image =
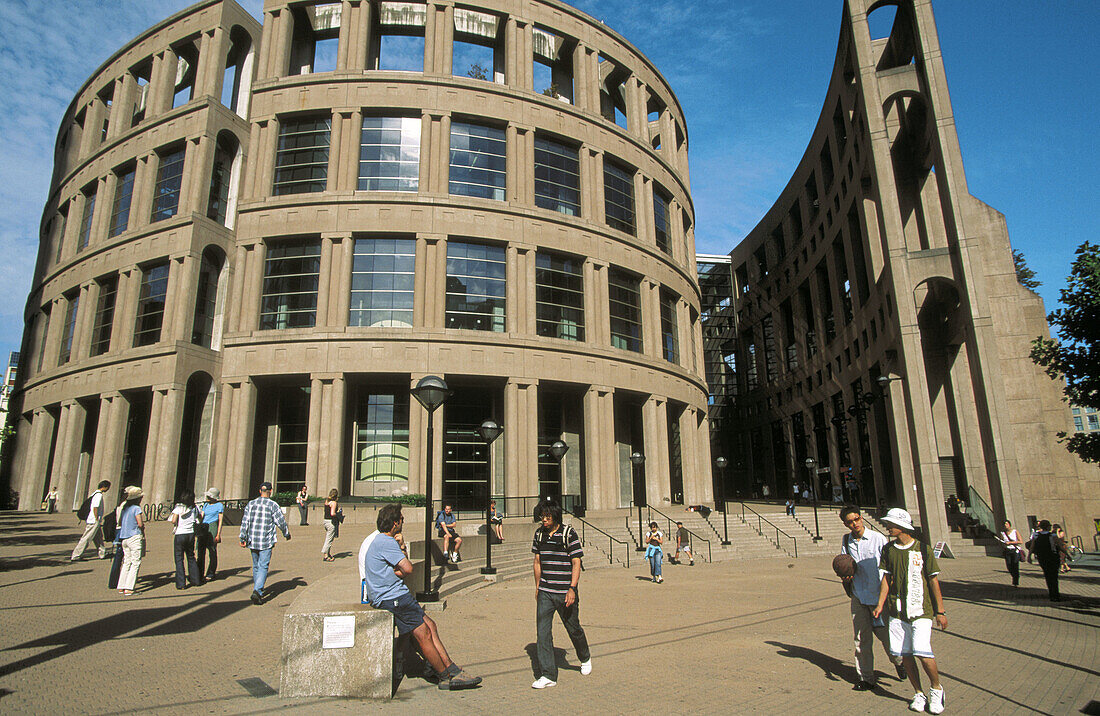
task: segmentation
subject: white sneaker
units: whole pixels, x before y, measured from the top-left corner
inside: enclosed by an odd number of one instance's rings
[[[587,661],[581,662],[580,667],[580,671],[582,675],[587,675],[591,674],[592,670],[592,660],[590,659]]]
[[[537,689],[542,689],[550,687],[556,686],[556,682],[551,680],[544,676],[540,676],[537,680],[532,683],[532,688]]]
[[[944,711],[945,705],[945,691],[942,689],[930,689],[929,694],[929,704],[928,709],[931,714],[940,714]]]
[[[927,704],[927,698],[923,692],[917,692],[913,697],[909,704],[909,709],[916,712],[924,712]]]

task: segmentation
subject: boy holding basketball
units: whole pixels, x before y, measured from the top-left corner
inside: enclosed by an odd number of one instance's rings
[[[883,549],[881,564],[883,572],[878,602],[873,614],[877,618],[889,603],[890,622],[889,626],[890,650],[893,655],[901,655],[906,672],[916,692],[908,707],[914,711],[924,711],[926,706],[931,714],[941,714],[945,706],[945,692],[940,682],[937,664],[930,645],[933,617],[942,630],[947,628],[947,620],[937,575],[939,571],[936,558],[929,546],[915,539],[912,519],[906,510],[894,508],[881,520],[888,525],[890,536],[895,539]],[[919,671],[916,664],[918,658],[930,681],[930,689],[927,698],[922,690]]]

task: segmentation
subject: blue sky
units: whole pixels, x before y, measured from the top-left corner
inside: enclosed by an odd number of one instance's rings
[[[1090,0],[1052,0],[1042,3],[1020,0],[932,0],[970,192],[1006,215],[1011,239],[1037,273],[1048,309],[1053,309],[1079,243],[1098,239],[1096,213],[1085,204],[1100,193],[1098,122],[1092,107],[1099,85],[1092,62],[1100,23],[1100,3]],[[801,157],[818,118],[835,55],[842,8],[842,0],[645,0],[576,0],[572,3],[622,34],[651,59],[670,82],[687,115],[698,250],[702,253],[726,253],[750,231],[782,190]],[[0,358],[19,348],[42,208],[47,196],[57,125],[74,93],[104,60],[139,33],[190,3],[181,0],[0,0],[0,83],[5,89],[0,118],[5,155],[0,170],[0,282],[9,298],[0,304]],[[241,2],[254,15],[260,14],[261,0]]]

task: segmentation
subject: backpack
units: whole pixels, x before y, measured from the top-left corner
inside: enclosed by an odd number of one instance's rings
[[[76,514],[79,520],[86,520],[90,513],[91,507],[91,503],[95,493],[93,495],[89,495],[83,502],[78,509]]]

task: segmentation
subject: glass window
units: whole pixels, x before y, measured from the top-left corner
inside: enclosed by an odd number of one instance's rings
[[[540,252],[536,256],[536,328],[538,335],[577,341],[585,340],[583,264],[581,259]]]
[[[113,324],[114,313],[117,295],[117,277],[110,277],[99,282],[99,292],[91,339],[90,356],[97,356],[105,353],[109,350]]]
[[[608,276],[611,343],[613,347],[638,352],[642,352],[642,332],[640,290],[640,281],[631,275],[619,270],[611,269]]]
[[[164,262],[144,269],[139,295],[133,345],[136,347],[154,344],[159,341],[164,316],[169,269],[168,263]]]
[[[276,159],[273,194],[278,195],[317,192],[326,190],[331,122],[331,117],[313,117],[283,120],[281,124]]]
[[[678,349],[678,328],[676,311],[677,295],[662,289],[660,293],[660,309],[663,357],[670,362],[677,363],[679,358]]]
[[[277,434],[275,447],[274,486],[276,492],[293,492],[298,490],[305,481],[308,444],[308,432],[310,391],[310,387],[288,387],[277,392],[276,419]]]
[[[350,305],[348,326],[409,327],[413,325],[414,280],[415,264],[415,239],[375,239],[355,239],[352,271]]]
[[[451,194],[486,198],[504,201],[505,197],[506,175],[506,149],[505,130],[497,128],[452,121],[451,130],[449,190]]]
[[[506,250],[502,247],[451,241],[447,245],[446,311],[445,327],[487,331],[503,332],[505,327],[506,263]]]
[[[370,191],[417,191],[420,155],[421,123],[420,118],[404,117],[363,117],[360,152],[358,189]]]
[[[208,348],[212,348],[212,341],[215,315],[216,311],[218,282],[221,266],[210,257],[204,253],[201,263],[196,292],[196,301],[191,341],[193,344]]]
[[[535,201],[537,206],[572,216],[580,216],[579,164],[578,151],[563,144],[546,139],[536,137],[534,156],[535,186]]]
[[[182,183],[185,148],[181,146],[177,149],[160,156],[159,164],[154,194],[151,223],[172,217],[177,214]]]
[[[635,234],[635,220],[634,189],[632,175],[610,161],[605,160],[604,165],[605,201],[605,212],[607,225],[630,234]]]
[[[84,203],[78,240],[78,251],[82,250],[88,246],[90,239],[90,233],[93,219],[97,193],[95,183],[84,191]]]
[[[75,332],[79,301],[79,292],[75,292],[65,297],[67,303],[63,327],[63,333],[60,348],[58,362],[59,366],[66,363],[70,360],[73,340]]]
[[[223,140],[219,140],[216,147],[213,164],[207,210],[207,217],[220,224],[225,225],[228,209],[232,167],[236,152],[234,148]]]
[[[123,232],[127,229],[133,191],[135,168],[131,167],[118,174],[117,183],[112,212],[109,236],[113,237]]]
[[[1080,432],[1084,431],[1084,427],[1083,420],[1081,416],[1075,416],[1073,419],[1076,432]]]
[[[317,239],[298,242],[288,242],[268,246],[264,275],[259,328],[263,330],[308,327],[315,326],[320,263],[320,244]]]
[[[659,249],[665,253],[671,255],[670,233],[669,226],[669,200],[659,188],[654,187],[653,192],[654,216],[654,223],[656,242]]]
[[[1090,431],[1100,429],[1100,417],[1096,414],[1087,414],[1087,420],[1088,426]]]
[[[409,465],[409,394],[407,390],[396,389],[391,391],[381,391],[360,395],[356,406],[355,439],[353,480],[375,483],[403,482],[407,488]],[[389,497],[396,485],[370,485],[381,489],[378,494]],[[369,488],[365,491],[355,490],[355,494],[374,494],[374,490]]]

